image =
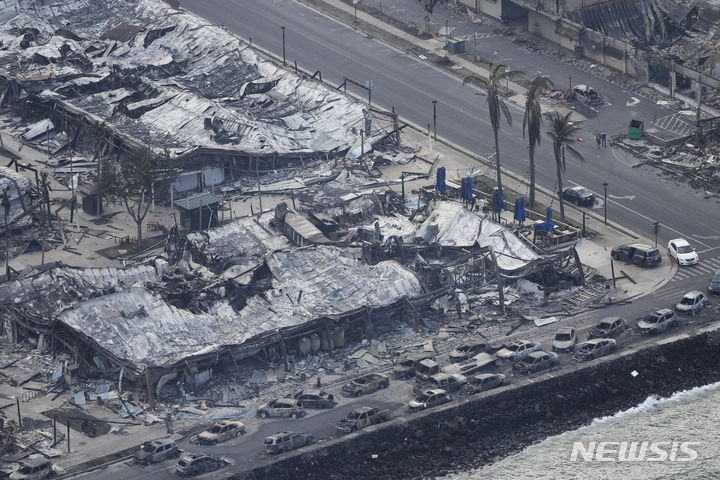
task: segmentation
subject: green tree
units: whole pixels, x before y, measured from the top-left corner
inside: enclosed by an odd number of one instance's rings
[[[552,89],[553,85],[552,81],[546,77],[537,76],[533,81],[526,95],[525,110],[523,122],[523,138],[525,138],[525,133],[527,130],[529,152],[530,180],[529,207],[534,209],[535,205],[535,148],[541,144],[541,137],[542,115],[539,99],[542,94]]]
[[[572,155],[580,160],[584,160],[583,156],[572,146],[575,141],[575,133],[581,129],[578,125],[570,120],[571,112],[563,116],[556,111],[546,115],[550,122],[550,129],[546,134],[552,139],[554,155],[556,163],[556,167],[558,190],[557,192],[560,205],[560,216],[561,220],[565,221],[564,207],[564,203],[562,194],[563,190],[563,174],[566,170],[565,153],[566,148]]]
[[[103,192],[103,197],[115,202],[122,202],[137,226],[137,235],[138,243],[142,242],[142,223],[148,212],[151,204],[156,172],[156,162],[151,151],[147,149],[136,149],[130,151],[117,162],[111,159],[103,160],[98,183],[98,190]]]
[[[463,79],[463,85],[470,83],[477,85],[485,90],[490,117],[491,124],[494,134],[497,182],[497,189],[502,194],[501,164],[500,159],[499,134],[500,125],[502,116],[504,116],[509,126],[512,125],[512,118],[508,107],[502,98],[500,91],[503,87],[503,81],[510,76],[521,72],[509,71],[508,72],[505,65],[496,65],[490,64],[489,69],[490,75],[486,80],[473,74]]]

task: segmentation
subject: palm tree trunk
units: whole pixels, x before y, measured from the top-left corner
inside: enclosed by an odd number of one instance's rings
[[[562,178],[562,168],[561,168],[564,163],[564,148],[560,147],[556,152],[556,165],[558,185],[558,195],[560,207],[560,217],[562,221],[565,221],[564,204],[564,200],[562,194],[563,189]],[[562,148],[562,152],[558,151]]]
[[[500,158],[499,140],[498,135],[498,129],[494,129],[494,135],[496,154],[496,163],[497,185],[498,190],[502,195],[501,167]]]
[[[529,208],[534,209],[535,207],[535,173],[534,150],[534,146],[531,141],[529,148],[529,152],[530,174],[530,181],[529,204]]]

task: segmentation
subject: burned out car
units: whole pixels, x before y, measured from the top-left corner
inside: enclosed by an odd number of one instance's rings
[[[598,339],[593,339],[577,344],[573,358],[580,361],[585,361],[597,358],[608,354],[616,350],[617,347],[616,340],[608,338],[596,338]]]
[[[306,412],[302,406],[298,406],[294,400],[290,399],[275,399],[264,404],[257,409],[257,416],[261,418],[273,417],[286,418],[299,418],[305,416]]]
[[[175,442],[171,439],[162,439],[144,443],[133,456],[133,462],[140,464],[148,464],[157,463],[180,455],[180,451]]]
[[[619,335],[627,329],[627,323],[622,317],[608,317],[603,319],[599,322],[589,331],[588,338],[589,339],[614,337]]]
[[[426,381],[433,375],[440,373],[440,368],[437,362],[430,359],[426,359],[419,362],[415,369],[415,373],[416,381]]]
[[[451,397],[445,390],[439,389],[429,390],[420,394],[408,404],[408,411],[413,412],[419,411],[449,402],[453,399]]]
[[[298,406],[305,408],[320,409],[334,408],[335,404],[334,396],[324,391],[318,390],[301,390],[293,395],[293,397],[296,401]]]
[[[219,443],[238,436],[245,433],[245,426],[242,422],[236,421],[225,420],[216,423],[206,430],[200,433],[197,437],[198,443],[204,445],[211,445]]]
[[[197,475],[218,470],[229,465],[229,462],[224,458],[197,452],[187,452],[182,454],[176,465],[176,473],[181,476],[188,476]]]
[[[571,352],[574,348],[577,342],[577,337],[574,329],[567,327],[558,328],[552,344],[552,350],[555,352]]]
[[[559,363],[559,355],[553,352],[537,351],[531,353],[525,358],[517,362],[513,365],[513,371],[520,374],[528,374],[551,368]]]
[[[362,396],[360,395],[371,393],[379,389],[383,389],[389,387],[390,380],[388,376],[380,373],[370,373],[356,378],[342,386],[342,394],[349,396]]]
[[[10,474],[8,478],[11,480],[39,480],[47,478],[53,474],[52,463],[48,460],[41,457],[35,457],[33,458],[27,458],[21,462],[21,467]]]
[[[605,102],[603,96],[590,86],[582,84],[578,84],[573,86],[573,92],[576,99],[581,102],[587,105],[592,106],[602,106]]]
[[[695,315],[701,311],[707,304],[707,298],[701,291],[691,291],[684,295],[680,302],[677,303],[675,307],[675,311],[682,314],[686,314]]]
[[[422,360],[430,359],[434,359],[434,354],[430,352],[423,352],[417,354],[409,355],[404,358],[395,364],[393,368],[393,377],[400,379],[409,378],[413,376],[417,367]]]
[[[267,437],[264,441],[264,445],[265,453],[269,455],[277,454],[299,448],[311,444],[314,440],[313,436],[309,433],[279,432]]]
[[[336,427],[337,430],[342,433],[348,433],[373,425],[387,421],[389,418],[389,410],[380,410],[375,407],[358,407],[349,412],[345,418],[337,422]]]
[[[671,309],[662,309],[651,313],[637,323],[637,326],[640,332],[645,334],[661,332],[678,324],[678,317]]]
[[[487,344],[481,340],[472,340],[457,347],[449,353],[449,360],[452,362],[461,362],[470,358],[477,354],[485,351]]]
[[[498,373],[484,373],[470,377],[464,387],[464,391],[469,394],[474,394],[493,389],[503,385],[506,379],[505,375]]]
[[[467,379],[464,375],[458,374],[439,373],[432,375],[425,381],[419,381],[418,378],[413,389],[414,394],[418,395],[428,390],[437,389],[441,389],[450,392],[458,391],[467,383]]]
[[[527,357],[530,353],[541,350],[541,346],[540,343],[523,340],[518,340],[510,345],[503,347],[496,351],[496,356],[502,360],[509,361],[517,361]]]

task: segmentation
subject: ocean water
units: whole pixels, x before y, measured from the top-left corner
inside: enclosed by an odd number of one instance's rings
[[[565,480],[720,480],[720,382],[675,394],[668,398],[649,397],[641,404],[611,416],[596,419],[589,425],[548,438],[494,464],[474,470],[440,477],[444,480],[502,480],[506,479]]]

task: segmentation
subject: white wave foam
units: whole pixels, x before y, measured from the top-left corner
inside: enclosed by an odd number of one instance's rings
[[[654,395],[647,397],[643,402],[636,406],[610,416],[595,418],[589,427],[594,426],[618,419],[622,419],[653,411],[665,406],[675,404],[681,402],[687,402],[696,400],[710,393],[712,393],[720,389],[720,382],[715,383],[677,392],[670,396],[662,398]]]

